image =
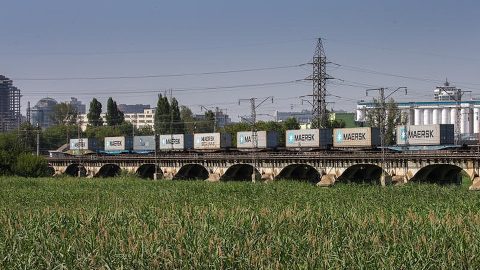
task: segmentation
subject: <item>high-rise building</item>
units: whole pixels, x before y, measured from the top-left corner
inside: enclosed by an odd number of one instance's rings
[[[3,132],[15,129],[19,126],[21,120],[20,107],[20,99],[21,97],[19,89],[13,86],[13,82],[8,78],[0,74],[0,132]]]
[[[86,105],[84,104],[76,98],[75,97],[71,97],[71,99],[69,103],[73,108],[75,108],[78,114],[85,114],[86,112]]]
[[[30,111],[31,111],[31,124],[35,126],[37,126],[37,125],[42,128],[47,128],[53,125],[52,115],[53,113],[54,106],[58,104],[56,100],[47,97],[40,100],[37,103]]]

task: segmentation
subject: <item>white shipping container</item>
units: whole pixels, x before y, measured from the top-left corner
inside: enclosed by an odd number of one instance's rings
[[[89,139],[87,138],[82,138],[78,139],[70,139],[70,149],[73,150],[81,150],[79,149],[86,150],[92,150],[94,149],[89,149]]]
[[[370,147],[379,145],[381,140],[378,128],[364,127],[359,127],[357,128],[338,128],[334,129],[333,133],[334,139],[333,146],[341,148],[344,147]]]
[[[433,145],[454,144],[454,124],[438,124],[436,125],[423,125],[419,126],[413,125],[405,125],[397,126],[397,145]]]
[[[104,147],[105,151],[119,151],[132,150],[133,144],[132,138],[130,137],[125,137],[121,136],[123,137],[105,137],[105,143]]]
[[[198,134],[194,134],[194,149],[203,150],[216,150],[224,148],[229,148],[231,145],[231,138],[230,134],[226,133],[196,133]]]
[[[286,146],[291,148],[296,147],[314,147],[319,148],[317,147],[325,148],[329,147],[332,143],[332,138],[331,129],[303,129],[299,130],[286,130]]]
[[[188,134],[170,134],[166,135],[160,135],[159,140],[159,146],[160,150],[182,150],[191,149],[193,146],[193,136]]]
[[[265,149],[266,148],[273,148],[277,147],[278,143],[278,134],[272,131],[266,132],[268,131],[257,131],[257,148]],[[242,132],[237,132],[237,148],[255,148],[254,141],[254,137],[252,131],[246,131]]]
[[[134,150],[137,151],[155,151],[155,136],[134,136],[133,147]]]

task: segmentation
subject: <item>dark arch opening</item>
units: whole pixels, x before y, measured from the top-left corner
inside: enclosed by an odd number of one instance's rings
[[[71,164],[66,168],[65,173],[66,174],[70,176],[77,177],[78,177],[78,173],[80,169],[81,175],[82,176],[86,176],[86,171],[85,167],[80,165],[81,164]]]
[[[55,174],[55,170],[52,166],[48,166],[46,173],[46,176],[54,176]]]
[[[293,165],[289,165],[283,169],[281,171],[277,177],[276,175],[276,179],[291,180],[296,180],[308,182],[312,183],[316,183],[320,181],[321,177],[320,173],[313,167],[307,164],[291,164]]]
[[[182,167],[174,177],[173,180],[204,180],[208,179],[209,175],[208,170],[203,166],[199,164],[189,164],[182,166]]]
[[[154,179],[155,169],[155,164],[142,164],[136,171],[136,173],[139,177],[147,179]],[[157,173],[164,175],[163,174],[161,170],[160,167],[157,166]]]
[[[106,164],[104,165],[103,165],[95,176],[96,177],[114,177],[120,174],[121,170],[120,166],[115,164]]]
[[[419,170],[414,176],[411,180],[417,182],[430,183],[442,185],[453,185],[451,184],[459,185],[462,183],[463,169],[455,165],[445,164],[431,164],[433,165],[428,165]]]
[[[252,175],[254,168],[252,165],[248,164],[235,164],[227,169],[227,170],[224,174],[220,179],[220,180],[225,181],[251,181],[252,179]],[[255,179],[257,180],[261,180],[261,176],[260,172],[256,169],[255,170]]]
[[[338,179],[339,182],[347,183],[368,184],[380,184],[380,181],[382,173],[382,168],[376,165],[372,164],[356,164],[346,169],[343,173]],[[385,173],[386,177],[388,175]]]

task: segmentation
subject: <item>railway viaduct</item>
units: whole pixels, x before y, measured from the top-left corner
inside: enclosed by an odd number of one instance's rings
[[[56,174],[65,174],[76,176],[80,170],[80,175],[88,177],[110,177],[118,175],[123,171],[137,174],[144,178],[157,179],[193,179],[213,181],[251,181],[254,169],[257,181],[268,181],[280,179],[288,179],[306,181],[322,186],[329,186],[338,181],[363,182],[379,181],[382,174],[382,163],[386,182],[393,184],[402,184],[411,181],[422,181],[443,184],[450,183],[460,183],[463,177],[468,177],[471,182],[470,189],[480,189],[480,180],[479,173],[480,158],[478,154],[473,152],[440,152],[388,153],[383,157],[379,152],[356,152],[350,153],[325,151],[327,152],[268,152],[200,153],[162,153],[155,156],[106,156],[60,157],[48,159],[50,165],[54,170]]]

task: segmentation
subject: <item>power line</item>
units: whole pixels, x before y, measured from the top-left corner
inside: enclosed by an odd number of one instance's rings
[[[81,80],[106,80],[129,79],[138,79],[159,78],[174,77],[197,76],[238,73],[249,72],[262,71],[284,69],[293,68],[302,66],[307,64],[299,64],[295,65],[288,65],[268,67],[257,68],[243,69],[239,69],[220,71],[199,72],[187,73],[164,74],[148,75],[119,76],[110,76],[88,77],[67,77],[45,78],[14,78],[11,80],[18,81],[58,81]]]

